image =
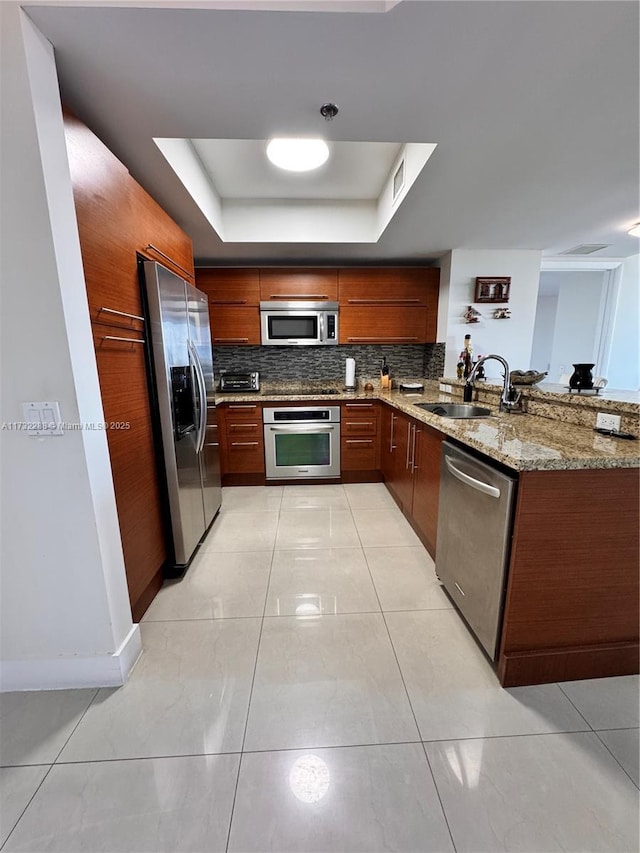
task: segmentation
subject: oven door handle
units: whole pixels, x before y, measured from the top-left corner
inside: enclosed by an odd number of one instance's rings
[[[294,426],[290,427],[279,427],[269,426],[269,431],[276,432],[295,433],[306,432],[323,433],[332,431],[336,428],[334,426],[322,427],[323,428],[315,427]]]

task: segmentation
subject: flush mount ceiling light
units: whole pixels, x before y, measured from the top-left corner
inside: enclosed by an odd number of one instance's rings
[[[632,236],[639,237],[640,239],[640,222],[638,222],[629,229],[628,234]]]
[[[267,157],[273,164],[282,169],[297,172],[310,171],[320,167],[328,159],[329,153],[328,144],[321,139],[299,138],[274,138],[268,144],[266,150]]]

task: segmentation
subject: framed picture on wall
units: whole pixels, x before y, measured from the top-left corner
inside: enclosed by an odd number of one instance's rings
[[[475,291],[474,302],[479,303],[505,303],[509,302],[511,277],[476,277],[475,282]]]

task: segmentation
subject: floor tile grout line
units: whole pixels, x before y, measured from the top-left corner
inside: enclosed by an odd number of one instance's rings
[[[430,760],[427,751],[425,743],[423,741],[422,747],[428,769],[432,779],[441,810],[449,835],[454,852],[457,850],[452,831],[442,798]]]
[[[640,790],[640,784],[635,781],[627,770],[622,764],[617,757],[612,751],[608,745],[600,736],[598,729],[593,732],[603,746],[616,762],[624,773],[625,773],[635,787]]]
[[[45,774],[21,812],[7,836],[4,842],[0,846],[0,850],[3,850],[29,807],[52,770],[55,764],[50,764]],[[34,765],[26,765],[30,767]]]
[[[0,847],[0,850],[4,848],[27,810],[40,789],[51,772],[62,752],[77,729],[88,710],[95,700],[101,688],[96,688],[94,693],[76,722],[71,731],[53,760],[50,764],[47,771],[24,807],[4,842]]]
[[[229,817],[229,822],[225,847],[225,853],[228,851],[231,835],[240,776],[242,765],[242,761],[248,725],[256,674],[263,631],[271,578],[275,553],[275,543],[279,526],[281,509],[279,509],[277,518],[268,576],[265,591],[265,595],[262,615],[254,665],[247,707],[246,717],[241,746],[240,755],[233,796]],[[281,506],[284,493],[283,489],[280,505]]]
[[[559,689],[579,715],[585,722],[589,728],[590,731],[595,731],[584,714],[580,710],[563,688],[559,682],[555,682]]]

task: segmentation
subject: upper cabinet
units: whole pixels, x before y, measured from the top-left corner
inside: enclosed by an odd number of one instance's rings
[[[258,269],[210,268],[198,268],[196,272],[195,285],[208,295],[212,342],[214,346],[244,346],[260,344],[260,319],[259,315],[260,283]]]
[[[276,300],[286,301],[295,300],[318,301],[336,301],[338,297],[338,269],[296,269],[263,269],[259,270],[260,284],[260,297],[261,301]]]
[[[191,283],[194,281],[194,273],[192,241],[160,206],[137,182],[130,178],[134,220],[134,229],[137,251],[148,259],[156,261]]]
[[[346,344],[387,343],[423,343],[436,341],[439,274],[438,268],[347,268],[338,270],[339,285],[338,294],[340,306],[340,343]]]

